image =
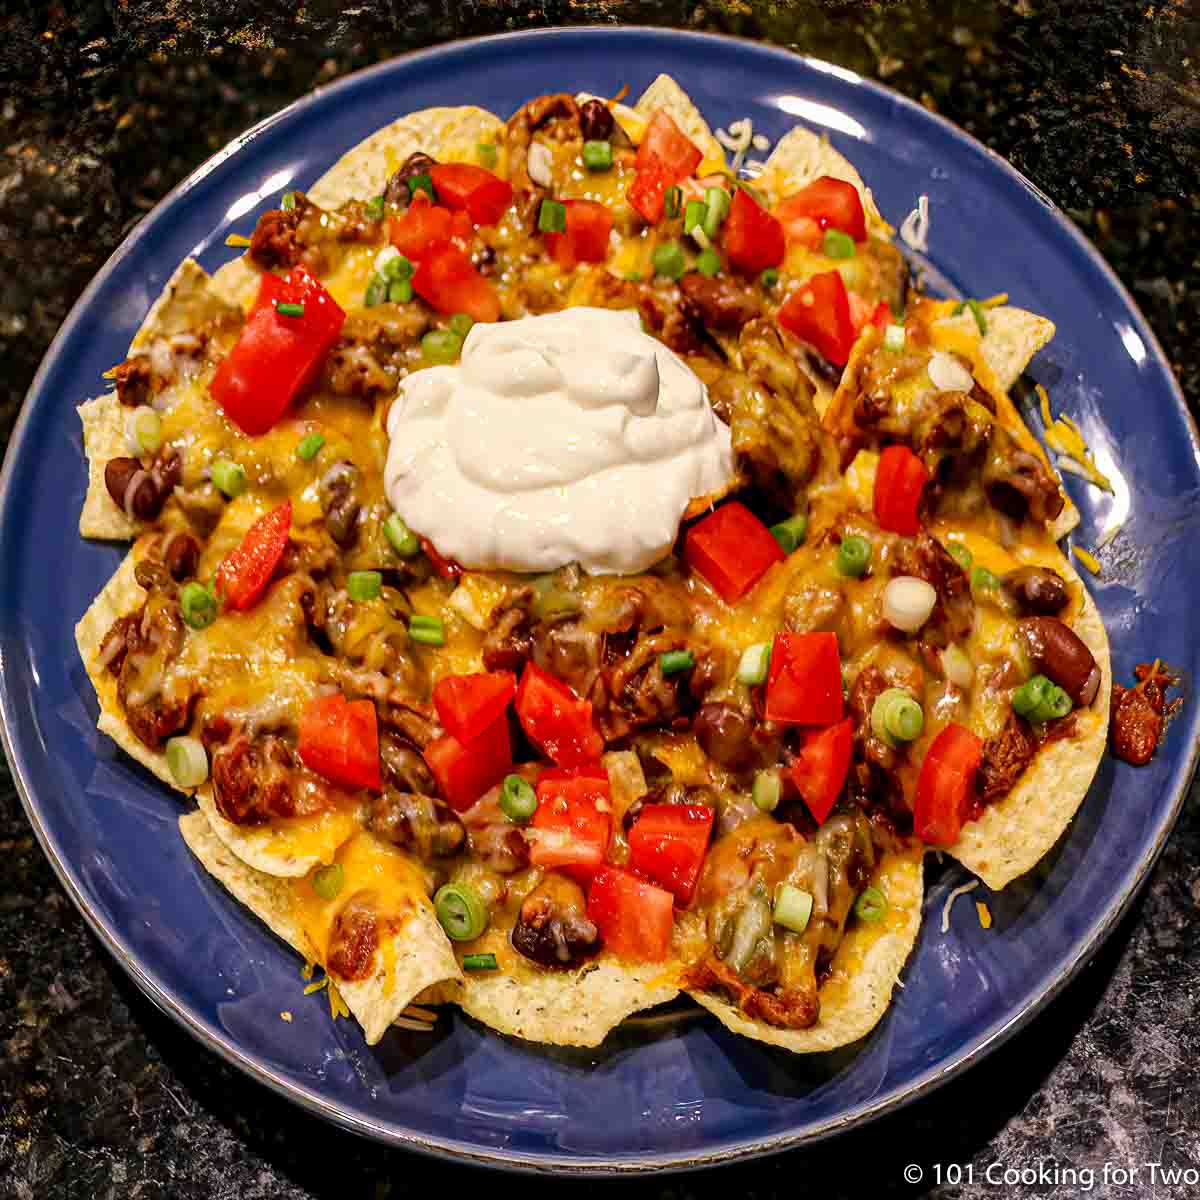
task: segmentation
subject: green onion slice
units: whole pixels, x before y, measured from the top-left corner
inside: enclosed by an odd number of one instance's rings
[[[676,185],[666,189],[664,196],[664,215],[668,218],[674,218],[679,215],[682,199],[682,189]]]
[[[904,325],[894,324],[887,324],[884,333],[883,342],[886,349],[892,352],[899,353],[905,349],[906,341],[906,333]]]
[[[775,539],[785,554],[792,554],[804,541],[806,536],[808,519],[806,514],[800,513],[770,527],[769,531]]]
[[[434,646],[441,646],[445,644],[445,632],[442,620],[435,617],[419,615],[415,615],[410,618],[408,632],[411,640],[419,644]]]
[[[714,277],[722,270],[722,262],[718,253],[711,246],[705,248],[699,255],[696,261],[696,269],[706,276]]]
[[[684,215],[684,231],[689,234],[697,227],[702,227],[707,210],[703,201],[689,200],[686,204]]]
[[[779,280],[779,271],[775,268],[768,268],[760,274],[760,282],[763,288],[767,290],[773,289],[777,284]]]
[[[352,571],[347,578],[347,591],[353,601],[364,602],[375,599],[381,594],[382,584],[382,574],[378,571],[368,570]]]
[[[970,550],[961,542],[952,540],[947,542],[946,549],[951,556],[964,571],[970,571],[973,564],[973,556]]]
[[[548,199],[543,199],[539,212],[538,227],[541,232],[550,233],[557,233],[564,232],[566,228],[566,209],[563,203]]]
[[[488,910],[481,896],[470,885],[449,883],[440,887],[434,897],[434,903],[438,920],[449,937],[456,941],[467,941],[475,939],[483,933],[488,923]]]
[[[830,229],[825,232],[823,242],[823,252],[827,257],[839,259],[847,259],[855,256],[855,245],[853,239],[843,232],[835,229]]]
[[[464,954],[462,961],[462,966],[465,971],[471,972],[475,971],[494,970],[498,969],[497,959],[494,953]]]
[[[686,266],[684,253],[680,245],[673,240],[656,246],[652,258],[652,263],[655,273],[673,280],[680,278],[684,272]]]
[[[431,177],[427,172],[408,177],[407,183],[411,197],[415,197],[417,191],[424,191],[431,200],[436,200],[436,197]]]
[[[907,692],[899,688],[889,688],[877,697],[872,708],[871,717],[872,732],[890,745],[915,740],[922,732],[924,721],[923,712],[919,703]]]
[[[1017,714],[1030,721],[1041,722],[1062,718],[1069,714],[1074,705],[1068,694],[1044,675],[1037,674],[1021,685],[1013,694],[1012,707]]]
[[[982,307],[977,300],[972,299],[965,301],[965,306],[972,314],[974,318],[981,336],[986,336],[987,332],[987,320]]]
[[[584,142],[582,150],[582,157],[585,167],[591,171],[602,171],[610,169],[613,164],[612,148],[610,143],[606,141],[593,140]]]
[[[303,303],[286,302],[280,301],[276,303],[276,311],[280,316],[295,317],[303,317],[305,309]]]
[[[835,566],[840,574],[850,577],[861,577],[867,569],[871,558],[872,546],[869,540],[859,535],[848,535],[842,539],[835,561]]]
[[[382,273],[389,282],[406,280],[411,278],[415,270],[414,264],[405,255],[397,253],[387,259],[383,266]]]
[[[478,162],[488,170],[492,170],[496,167],[498,159],[498,149],[495,143],[487,142],[479,142],[476,147],[476,154]]]
[[[410,302],[413,298],[414,292],[411,280],[393,280],[388,283],[387,296],[389,302],[399,304]]]
[[[365,291],[364,302],[364,307],[374,307],[384,302],[388,297],[389,286],[387,280],[379,275],[373,275]]]
[[[665,676],[678,673],[692,668],[695,664],[694,654],[689,650],[677,650],[662,653],[659,657],[659,664],[661,672]]]
[[[871,923],[881,920],[887,913],[889,906],[886,895],[876,886],[870,885],[858,897],[854,906],[855,913],[859,919]]]
[[[988,590],[997,588],[1000,582],[997,576],[986,568],[977,566],[970,571],[970,584],[973,589]]]
[[[513,773],[506,776],[503,781],[499,806],[507,818],[515,824],[524,824],[532,818],[538,806],[536,793],[531,784],[519,775]]]
[[[345,880],[344,867],[339,863],[332,863],[317,868],[312,877],[311,883],[313,889],[320,898],[327,901],[333,900],[342,890]]]
[[[778,806],[782,791],[782,783],[779,771],[773,769],[759,770],[755,775],[752,792],[752,798],[755,805],[761,812],[770,813]]]
[[[319,433],[313,432],[306,435],[297,445],[296,454],[303,461],[311,461],[320,451],[325,443],[325,438]]]
[[[813,907],[813,898],[811,894],[790,884],[780,884],[777,889],[773,909],[774,922],[796,933],[803,933],[808,926]]]
[[[450,317],[448,324],[449,329],[464,339],[475,323],[474,319],[467,313],[456,313]]]
[[[291,211],[296,207],[295,192],[289,191],[283,194],[281,200],[281,209],[284,211]]]
[[[208,759],[203,745],[198,739],[188,736],[170,738],[166,745],[166,756],[168,765],[173,777],[181,788],[194,788],[200,786],[208,777]]]
[[[132,454],[137,457],[156,454],[162,443],[162,424],[158,413],[152,407],[142,406],[132,410],[127,419],[125,429],[127,442]]]
[[[368,220],[375,222],[380,221],[384,214],[384,199],[382,195],[378,195],[369,200],[364,207],[364,214]]]
[[[443,364],[453,363],[458,357],[462,346],[462,338],[450,328],[431,330],[422,337],[421,346],[424,357],[432,363]]]
[[[189,627],[195,629],[203,629],[212,624],[218,614],[218,608],[214,589],[211,584],[206,586],[196,581],[191,581],[184,585],[180,591],[180,605],[182,618]]]
[[[748,686],[756,686],[765,682],[768,674],[771,652],[771,642],[764,642],[750,646],[744,650],[740,659],[737,674],[738,682]]]
[[[247,482],[245,469],[241,465],[226,459],[218,459],[212,465],[210,470],[212,482],[222,494],[231,499],[235,498],[240,495],[246,490]]]
[[[729,195],[722,187],[709,187],[705,193],[705,214],[702,227],[706,236],[710,239],[714,239],[717,235],[719,228],[729,211],[731,201]]]
[[[398,513],[392,513],[384,523],[383,530],[387,539],[398,556],[404,558],[411,557],[420,551],[420,543],[417,537],[408,527]]]

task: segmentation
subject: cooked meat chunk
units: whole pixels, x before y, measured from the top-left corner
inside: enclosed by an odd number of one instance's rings
[[[408,850],[423,862],[453,854],[462,848],[467,836],[461,820],[442,802],[429,795],[401,792],[389,788],[373,799],[367,827],[375,834],[396,845]]]
[[[1014,437],[1000,425],[994,425],[989,447],[982,470],[982,482],[989,501],[995,508],[1015,520],[1032,519],[1039,522],[1049,522],[1058,516],[1064,506],[1064,497],[1057,483],[1041,459],[1032,453],[1021,448]]]
[[[437,165],[435,160],[427,154],[418,151],[411,154],[400,167],[388,180],[383,193],[385,204],[400,208],[406,208],[411,201],[411,191],[407,182],[413,177],[430,173],[433,167]]]
[[[739,974],[710,952],[706,957],[688,969],[684,983],[688,989],[721,993],[727,996],[746,1017],[780,1028],[803,1029],[815,1025],[820,1015],[820,1002],[816,990],[786,990],[779,993],[760,989],[744,981]]]
[[[1014,713],[1010,713],[1003,730],[984,741],[981,763],[976,776],[976,791],[982,803],[986,805],[1007,795],[1037,754],[1038,743],[1029,724]]]
[[[923,530],[913,539],[905,539],[897,543],[891,566],[893,575],[907,575],[922,579],[932,585],[937,593],[937,601],[929,619],[922,628],[922,639],[939,648],[965,639],[974,627],[975,607],[966,573],[939,541]]]
[[[724,331],[737,330],[761,314],[761,305],[753,293],[728,276],[709,276],[697,271],[691,271],[680,277],[679,286],[683,296],[683,309],[688,316],[705,329]]]
[[[291,268],[301,261],[305,247],[296,233],[309,203],[302,193],[294,192],[294,206],[287,210],[272,209],[263,213],[259,218],[251,238],[251,243],[246,253],[257,265],[265,270],[284,269]]]
[[[364,890],[355,893],[348,899],[334,919],[327,949],[326,966],[329,972],[344,980],[366,979],[370,975],[380,936],[380,924],[375,911],[372,892]]]

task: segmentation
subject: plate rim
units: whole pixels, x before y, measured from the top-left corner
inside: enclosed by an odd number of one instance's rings
[[[1082,934],[1073,957],[1043,983],[1024,1009],[992,1025],[949,1062],[942,1058],[906,1084],[796,1133],[778,1133],[707,1151],[657,1151],[613,1157],[484,1150],[456,1139],[416,1134],[391,1124],[362,1119],[315,1091],[285,1078],[216,1029],[151,976],[79,888],[42,821],[10,732],[9,667],[0,655],[0,738],[24,812],[61,885],[93,932],[153,1005],[219,1057],[286,1099],[344,1129],[382,1143],[439,1158],[533,1175],[625,1177],[722,1166],[821,1142],[897,1110],[934,1091],[986,1057],[1026,1026],[1073,980],[1120,923],[1140,893],[1175,826],[1200,762],[1200,739],[1193,738],[1174,794],[1156,835],[1129,870],[1121,894]],[[1062,233],[1097,267],[1133,317],[1137,331],[1166,378],[1172,401],[1183,418],[1195,457],[1200,462],[1200,430],[1153,328],[1109,263],[1057,205],[1009,161],[956,124],[881,83],[827,60],[741,36],[652,26],[593,24],[551,27],[469,37],[404,52],[319,86],[235,136],[170,190],[113,251],[80,294],[49,345],[22,402],[0,472],[0,562],[6,554],[10,486],[38,394],[53,362],[110,275],[176,204],[212,172],[276,124],[326,102],[370,76],[401,70],[412,61],[452,57],[479,43],[539,42],[561,34],[613,40],[650,38],[700,43],[766,55],[783,65],[830,75],[896,106],[904,115],[932,122],[954,140],[983,153],[1004,174],[1044,206]]]

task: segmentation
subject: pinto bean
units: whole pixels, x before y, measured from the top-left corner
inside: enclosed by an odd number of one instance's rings
[[[1055,617],[1041,616],[1022,619],[1018,624],[1018,632],[1036,668],[1065,690],[1077,706],[1089,706],[1095,698],[1101,681],[1101,672],[1089,648],[1070,627]]]
[[[580,108],[580,130],[584,140],[593,140],[604,141],[609,139],[613,131],[614,119],[610,110],[603,100],[594,98],[585,102]]]
[[[1024,566],[1011,572],[1004,577],[1004,587],[1014,599],[1023,613],[1052,616],[1062,611],[1069,601],[1069,594],[1065,583],[1059,575],[1051,569],[1035,566]]]
[[[181,582],[193,576],[197,568],[200,555],[200,545],[196,538],[184,531],[180,531],[168,537],[163,547],[163,562],[174,581]]]
[[[385,203],[398,207],[407,207],[411,198],[407,180],[413,177],[429,173],[436,164],[435,160],[428,155],[421,152],[414,152],[388,180],[384,193]]]
[[[105,469],[105,483],[110,496],[120,509],[143,521],[153,520],[161,510],[163,499],[151,473],[145,470],[136,458],[122,456],[110,460]],[[140,472],[140,477],[129,495],[130,487]]]
[[[751,741],[753,722],[751,717],[733,705],[721,702],[709,702],[701,707],[693,722],[693,731],[704,753],[723,766],[734,768],[747,765],[754,756],[754,747]]]
[[[599,931],[586,915],[586,901],[580,885],[556,872],[551,872],[527,897],[521,907],[519,919],[511,934],[512,945],[520,954],[542,966],[550,968],[570,968],[598,952],[601,946]]]

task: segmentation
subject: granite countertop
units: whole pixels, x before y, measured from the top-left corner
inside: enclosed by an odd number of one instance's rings
[[[0,11],[0,432],[5,441],[39,359],[76,297],[120,239],[188,171],[245,127],[319,84],[403,50],[466,35],[549,24],[611,22],[662,24],[770,39],[878,78],[959,123],[1011,161],[1066,210],[1115,267],[1155,328],[1195,411],[1200,408],[1200,11],[1183,3],[1115,0],[1068,3],[836,4],[814,1],[462,0],[456,5],[311,0],[302,6],[247,0],[77,0]],[[0,1197],[283,1198],[400,1196],[435,1175],[442,1187],[479,1185],[480,1175],[387,1151],[324,1125],[223,1064],[154,1009],[103,950],[66,898],[33,837],[5,768],[0,776]],[[1082,976],[1002,1052],[901,1114],[814,1150],[691,1177],[625,1184],[647,1195],[795,1194],[800,1186],[832,1199],[866,1196],[1186,1196],[1198,1190],[1142,1170],[1129,1184],[1103,1165],[1200,1167],[1200,1094],[1191,1060],[1199,1052],[1200,792],[1196,788],[1143,897]],[[1094,1168],[1094,1187],[1055,1181],[1053,1167]],[[1020,1186],[988,1182],[986,1168],[1034,1170]],[[932,1162],[963,1167],[937,1187]],[[905,1164],[925,1164],[923,1183],[904,1181]]]

